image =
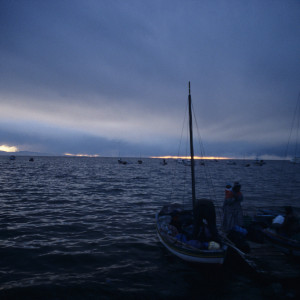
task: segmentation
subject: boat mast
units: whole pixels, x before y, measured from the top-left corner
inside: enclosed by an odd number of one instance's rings
[[[189,83],[189,94],[188,98],[189,106],[189,122],[190,140],[190,147],[191,165],[191,170],[192,188],[192,193],[193,211],[195,212],[196,199],[195,184],[195,179],[194,160],[194,156],[193,137],[193,133],[192,114],[191,93],[190,90],[190,81]]]

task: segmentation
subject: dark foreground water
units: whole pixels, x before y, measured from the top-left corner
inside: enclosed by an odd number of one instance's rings
[[[170,299],[174,298],[191,299],[278,299],[295,298],[299,295],[296,286],[274,281],[261,281],[239,262],[234,260],[228,261],[223,267],[195,266],[186,263],[168,253],[158,241],[155,230],[155,213],[165,204],[171,201],[188,201],[189,185],[182,179],[186,176],[190,177],[188,168],[171,161],[165,166],[161,166],[158,159],[145,159],[142,165],[137,165],[137,159],[127,159],[133,164],[119,165],[114,158],[90,158],[38,157],[31,163],[28,157],[18,157],[14,162],[5,157],[0,157],[0,255],[0,299],[110,299],[114,298],[153,299]],[[224,187],[227,182],[240,181],[245,199],[243,205],[243,211],[252,213],[262,208],[281,208],[285,205],[292,205],[300,210],[300,165],[293,165],[288,162],[269,161],[262,167],[255,166],[245,167],[246,161],[236,161],[236,165],[228,165],[226,161],[206,161],[207,168],[197,165],[200,175],[197,179],[200,187],[199,196],[215,197],[219,218],[223,199]],[[206,183],[212,183],[214,188],[206,189]]]

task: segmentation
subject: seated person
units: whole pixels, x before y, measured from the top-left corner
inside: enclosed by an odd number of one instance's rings
[[[294,215],[293,208],[290,206],[286,206],[285,209],[285,216],[284,221],[280,228],[280,230],[279,232],[285,235],[290,236],[300,231],[299,221],[295,214]]]
[[[216,218],[215,209],[214,205],[212,201],[207,199],[200,199],[196,201],[195,210],[195,218],[194,223],[193,238],[196,239],[203,239],[203,234],[205,234],[205,228],[206,226],[209,231],[210,236],[210,240],[217,241],[219,240],[216,225]]]

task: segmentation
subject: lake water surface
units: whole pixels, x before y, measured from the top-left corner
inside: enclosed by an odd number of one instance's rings
[[[226,263],[223,267],[195,266],[186,263],[168,253],[159,242],[155,230],[155,214],[162,206],[170,201],[189,204],[190,186],[183,178],[190,178],[189,168],[170,160],[166,166],[161,165],[159,159],[144,159],[141,165],[137,164],[137,159],[129,158],[127,165],[119,165],[116,158],[36,157],[33,162],[29,162],[29,157],[17,157],[15,161],[11,161],[4,156],[0,158],[0,250],[1,254],[0,267],[0,299],[110,299],[115,298],[154,299],[193,298],[212,299],[265,299],[276,295],[293,298],[298,294],[294,287],[288,288],[277,282],[261,282],[233,261]],[[252,165],[246,167],[247,161],[237,160],[235,165],[228,165],[226,161],[205,161],[207,169],[197,161],[197,197],[212,197],[215,201],[218,218],[222,218],[221,211],[226,183],[238,180],[242,185],[244,196],[243,209],[245,213],[254,213],[264,208],[281,210],[284,205],[291,205],[300,211],[300,165],[294,165],[286,161],[269,161],[262,167]],[[280,290],[278,295],[276,288]]]

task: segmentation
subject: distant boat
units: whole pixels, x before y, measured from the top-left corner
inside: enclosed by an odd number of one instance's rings
[[[296,164],[300,164],[300,157],[295,157],[291,159],[291,163]]]
[[[138,160],[138,164],[142,164],[144,162],[141,160],[142,159]]]
[[[11,155],[9,159],[11,160],[15,160],[17,158],[13,155]]]
[[[33,160],[35,159],[31,157],[29,160],[31,162],[35,161]]]
[[[127,163],[127,161],[123,161],[120,157],[120,159],[118,159],[118,163],[121,164],[126,165]]]
[[[193,146],[192,113],[192,109],[190,89],[190,83],[189,86],[189,95],[188,99],[189,111],[189,132],[190,138],[191,172],[192,178],[191,182],[192,190],[192,199],[193,209],[186,209],[182,206],[180,204],[172,203],[165,205],[156,215],[156,225],[158,238],[165,248],[173,254],[186,261],[195,263],[214,264],[223,264],[227,250],[227,246],[223,243],[219,244],[218,242],[211,240],[207,242],[201,239],[194,237],[193,228],[198,221],[197,214],[197,205],[204,202],[209,203],[210,213],[213,210],[215,216],[215,209],[211,200],[200,199],[203,201],[196,200],[195,182],[194,151]],[[205,215],[205,209],[203,209],[202,214]],[[209,223],[210,226],[213,223]]]
[[[165,159],[164,158],[162,162],[159,163],[162,165],[167,165],[167,163]]]
[[[257,166],[262,166],[267,163],[263,160],[259,160],[257,157],[253,164]]]
[[[177,163],[182,164],[186,166],[190,166],[191,165],[191,161],[189,160],[182,159],[178,159],[177,162]]]
[[[191,166],[191,160],[183,160],[183,165],[187,166]]]

